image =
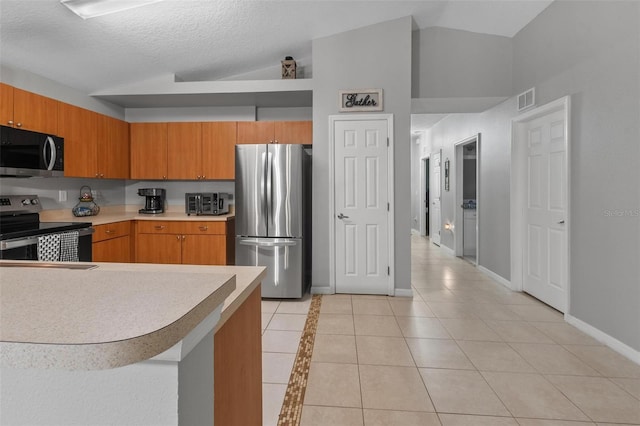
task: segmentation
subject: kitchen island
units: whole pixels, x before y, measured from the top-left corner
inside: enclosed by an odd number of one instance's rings
[[[0,325],[0,362],[2,381],[0,392],[1,425],[101,424],[174,425],[184,424],[211,425],[228,423],[218,420],[221,414],[232,420],[239,414],[219,407],[215,393],[237,405],[237,397],[246,403],[248,395],[261,412],[260,321],[260,282],[264,275],[264,268],[252,267],[91,263],[60,263],[50,264],[0,261]],[[251,377],[237,378],[229,377],[228,371],[248,372]],[[215,359],[227,360],[228,365],[214,367]],[[235,339],[229,339],[229,334],[244,334]],[[251,383],[255,379],[258,389]]]

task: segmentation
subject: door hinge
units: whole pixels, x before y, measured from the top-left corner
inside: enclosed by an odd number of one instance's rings
[[[387,211],[390,211],[390,203],[387,203]]]
[[[390,269],[389,265],[387,269],[388,275],[390,275]]]
[[[389,148],[390,140],[389,142],[389,137],[387,137],[387,145]]]

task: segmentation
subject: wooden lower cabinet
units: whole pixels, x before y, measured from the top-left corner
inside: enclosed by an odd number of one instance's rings
[[[136,235],[136,262],[143,263],[214,265],[231,265],[235,263],[234,255],[235,251],[234,246],[235,231],[233,219],[226,221],[138,221]]]
[[[214,425],[228,425],[257,426],[262,425],[262,362],[261,329],[261,288],[259,285],[245,301],[214,335]]]
[[[132,240],[130,236],[131,230],[131,221],[126,221],[94,226],[94,233],[92,239],[92,261],[97,262],[110,262],[127,263],[131,262],[131,246]]]

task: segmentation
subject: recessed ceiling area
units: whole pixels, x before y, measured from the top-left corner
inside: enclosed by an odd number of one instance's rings
[[[89,94],[134,84],[161,76],[172,75],[183,81],[211,81],[229,79],[239,75],[260,75],[259,70],[271,70],[275,75],[260,77],[279,79],[277,72],[281,60],[287,55],[292,56],[304,67],[311,71],[311,46],[314,39],[393,19],[411,15],[418,29],[437,26],[511,37],[549,5],[552,1],[347,1],[308,0],[290,1],[262,0],[166,0],[126,11],[84,20],[74,14],[57,0],[0,0],[0,64],[13,69],[25,70]]]

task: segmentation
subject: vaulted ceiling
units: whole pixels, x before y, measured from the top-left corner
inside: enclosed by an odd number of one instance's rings
[[[393,19],[411,15],[419,29],[436,26],[512,37],[550,4],[550,0],[528,1],[507,0],[497,1],[471,0],[420,1],[380,0],[357,1],[293,0],[169,0],[115,14],[84,20],[73,14],[57,0],[0,0],[0,63],[11,68],[26,70],[89,94],[168,75],[187,81],[204,81],[234,78],[250,78],[252,72],[279,67],[281,59],[288,55],[293,56],[301,66],[310,68],[312,39],[318,38]]]

